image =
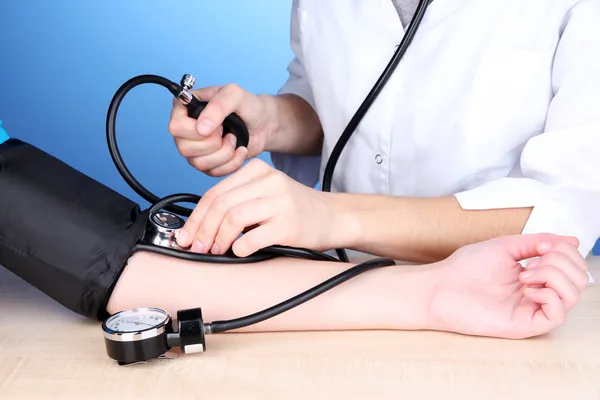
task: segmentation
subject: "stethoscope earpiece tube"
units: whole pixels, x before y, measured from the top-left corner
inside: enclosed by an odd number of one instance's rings
[[[346,145],[355,131],[393,73],[409,47],[422,21],[428,6],[431,0],[420,0],[412,20],[401,42],[398,46],[392,58],[371,90],[344,130],[336,143],[324,170],[322,189],[325,192],[330,192],[335,167]],[[348,257],[344,249],[335,249],[341,261],[348,262]]]
[[[148,228],[142,240],[134,247],[133,251],[147,251],[191,261],[211,263],[245,264],[268,260],[277,257],[289,257],[320,261],[340,262],[336,258],[323,253],[306,249],[275,245],[264,248],[246,257],[238,257],[230,250],[224,255],[203,254],[193,253],[179,247],[176,241],[176,229],[182,227],[184,222],[177,215],[162,211],[169,206],[179,202],[188,202],[197,203],[202,198],[196,194],[175,194],[162,198],[149,209]]]
[[[165,311],[157,309],[140,309],[124,311],[113,316],[103,324],[109,357],[121,362],[121,358],[127,358],[127,362],[146,361],[140,354],[146,340],[151,354],[155,356],[174,345],[186,345],[197,351],[205,351],[205,334],[225,332],[253,325],[274,317],[318,296],[350,279],[374,268],[396,265],[395,261],[387,258],[380,258],[359,264],[300,294],[269,308],[247,316],[229,320],[203,323],[201,309],[184,310],[188,318],[183,326],[187,326],[188,335],[183,342],[177,333],[169,331],[170,315]],[[196,81],[191,75],[184,75],[180,86],[161,77],[145,76],[134,78],[120,88],[111,103],[107,124],[107,134],[111,154],[120,173],[135,191],[154,205],[150,211],[150,218],[162,209],[170,210],[181,215],[189,216],[192,210],[176,206],[172,203],[186,201],[199,201],[201,196],[181,194],[159,199],[140,185],[127,170],[119,154],[115,141],[115,119],[118,106],[126,92],[136,85],[147,82],[157,83],[166,87],[188,107],[190,117],[197,119],[208,103],[199,100],[188,92]],[[405,54],[423,18],[430,0],[420,0],[414,17],[402,41],[378,80],[346,127],[334,148],[325,168],[322,190],[329,193],[335,167],[345,146]],[[198,261],[236,263],[251,262],[278,256],[296,257],[339,262],[349,262],[344,249],[336,249],[339,260],[324,254],[303,249],[274,246],[264,249],[247,258],[187,253],[178,249],[167,248],[148,243],[139,243],[136,248]],[[234,133],[237,138],[237,147],[248,145],[249,139],[248,129],[238,115],[232,114],[223,122],[224,133]],[[170,216],[163,214],[164,220],[173,220]],[[140,324],[146,324],[149,328],[139,329]]]

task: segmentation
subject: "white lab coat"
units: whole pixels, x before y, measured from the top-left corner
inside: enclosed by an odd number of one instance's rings
[[[548,232],[578,236],[581,242],[581,252],[587,256],[600,234],[600,0],[433,0],[409,51],[346,147],[337,165],[331,191],[424,197],[454,195],[464,209],[484,209],[535,206],[523,233]],[[295,57],[289,66],[290,77],[280,92],[300,95],[315,107],[325,132],[323,157],[302,158],[272,153],[274,166],[306,185],[313,186],[321,179],[327,159],[341,133],[391,58],[405,31],[390,0],[294,0],[292,13],[291,44]]]

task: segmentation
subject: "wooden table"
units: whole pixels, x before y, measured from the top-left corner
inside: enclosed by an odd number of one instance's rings
[[[572,311],[566,325],[547,336],[523,341],[499,340],[430,332],[355,332],[210,335],[208,339],[208,353],[182,356],[173,360],[159,360],[143,365],[120,367],[106,357],[100,325],[74,315],[0,267],[0,399],[76,399],[80,400],[137,399],[292,399],[527,399],[600,400],[600,284],[587,289],[580,304]],[[590,268],[595,277],[600,277],[600,257],[590,259]]]

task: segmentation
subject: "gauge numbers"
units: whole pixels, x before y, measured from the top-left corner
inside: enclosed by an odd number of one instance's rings
[[[105,324],[106,328],[116,333],[132,333],[154,328],[160,327],[170,318],[168,313],[164,310],[153,308],[142,308],[138,309],[123,311],[114,315],[107,320]]]

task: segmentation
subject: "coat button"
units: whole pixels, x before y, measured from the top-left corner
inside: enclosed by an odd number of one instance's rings
[[[382,156],[379,154],[378,153],[375,157],[375,160],[377,164],[381,164],[383,160],[382,161]]]

